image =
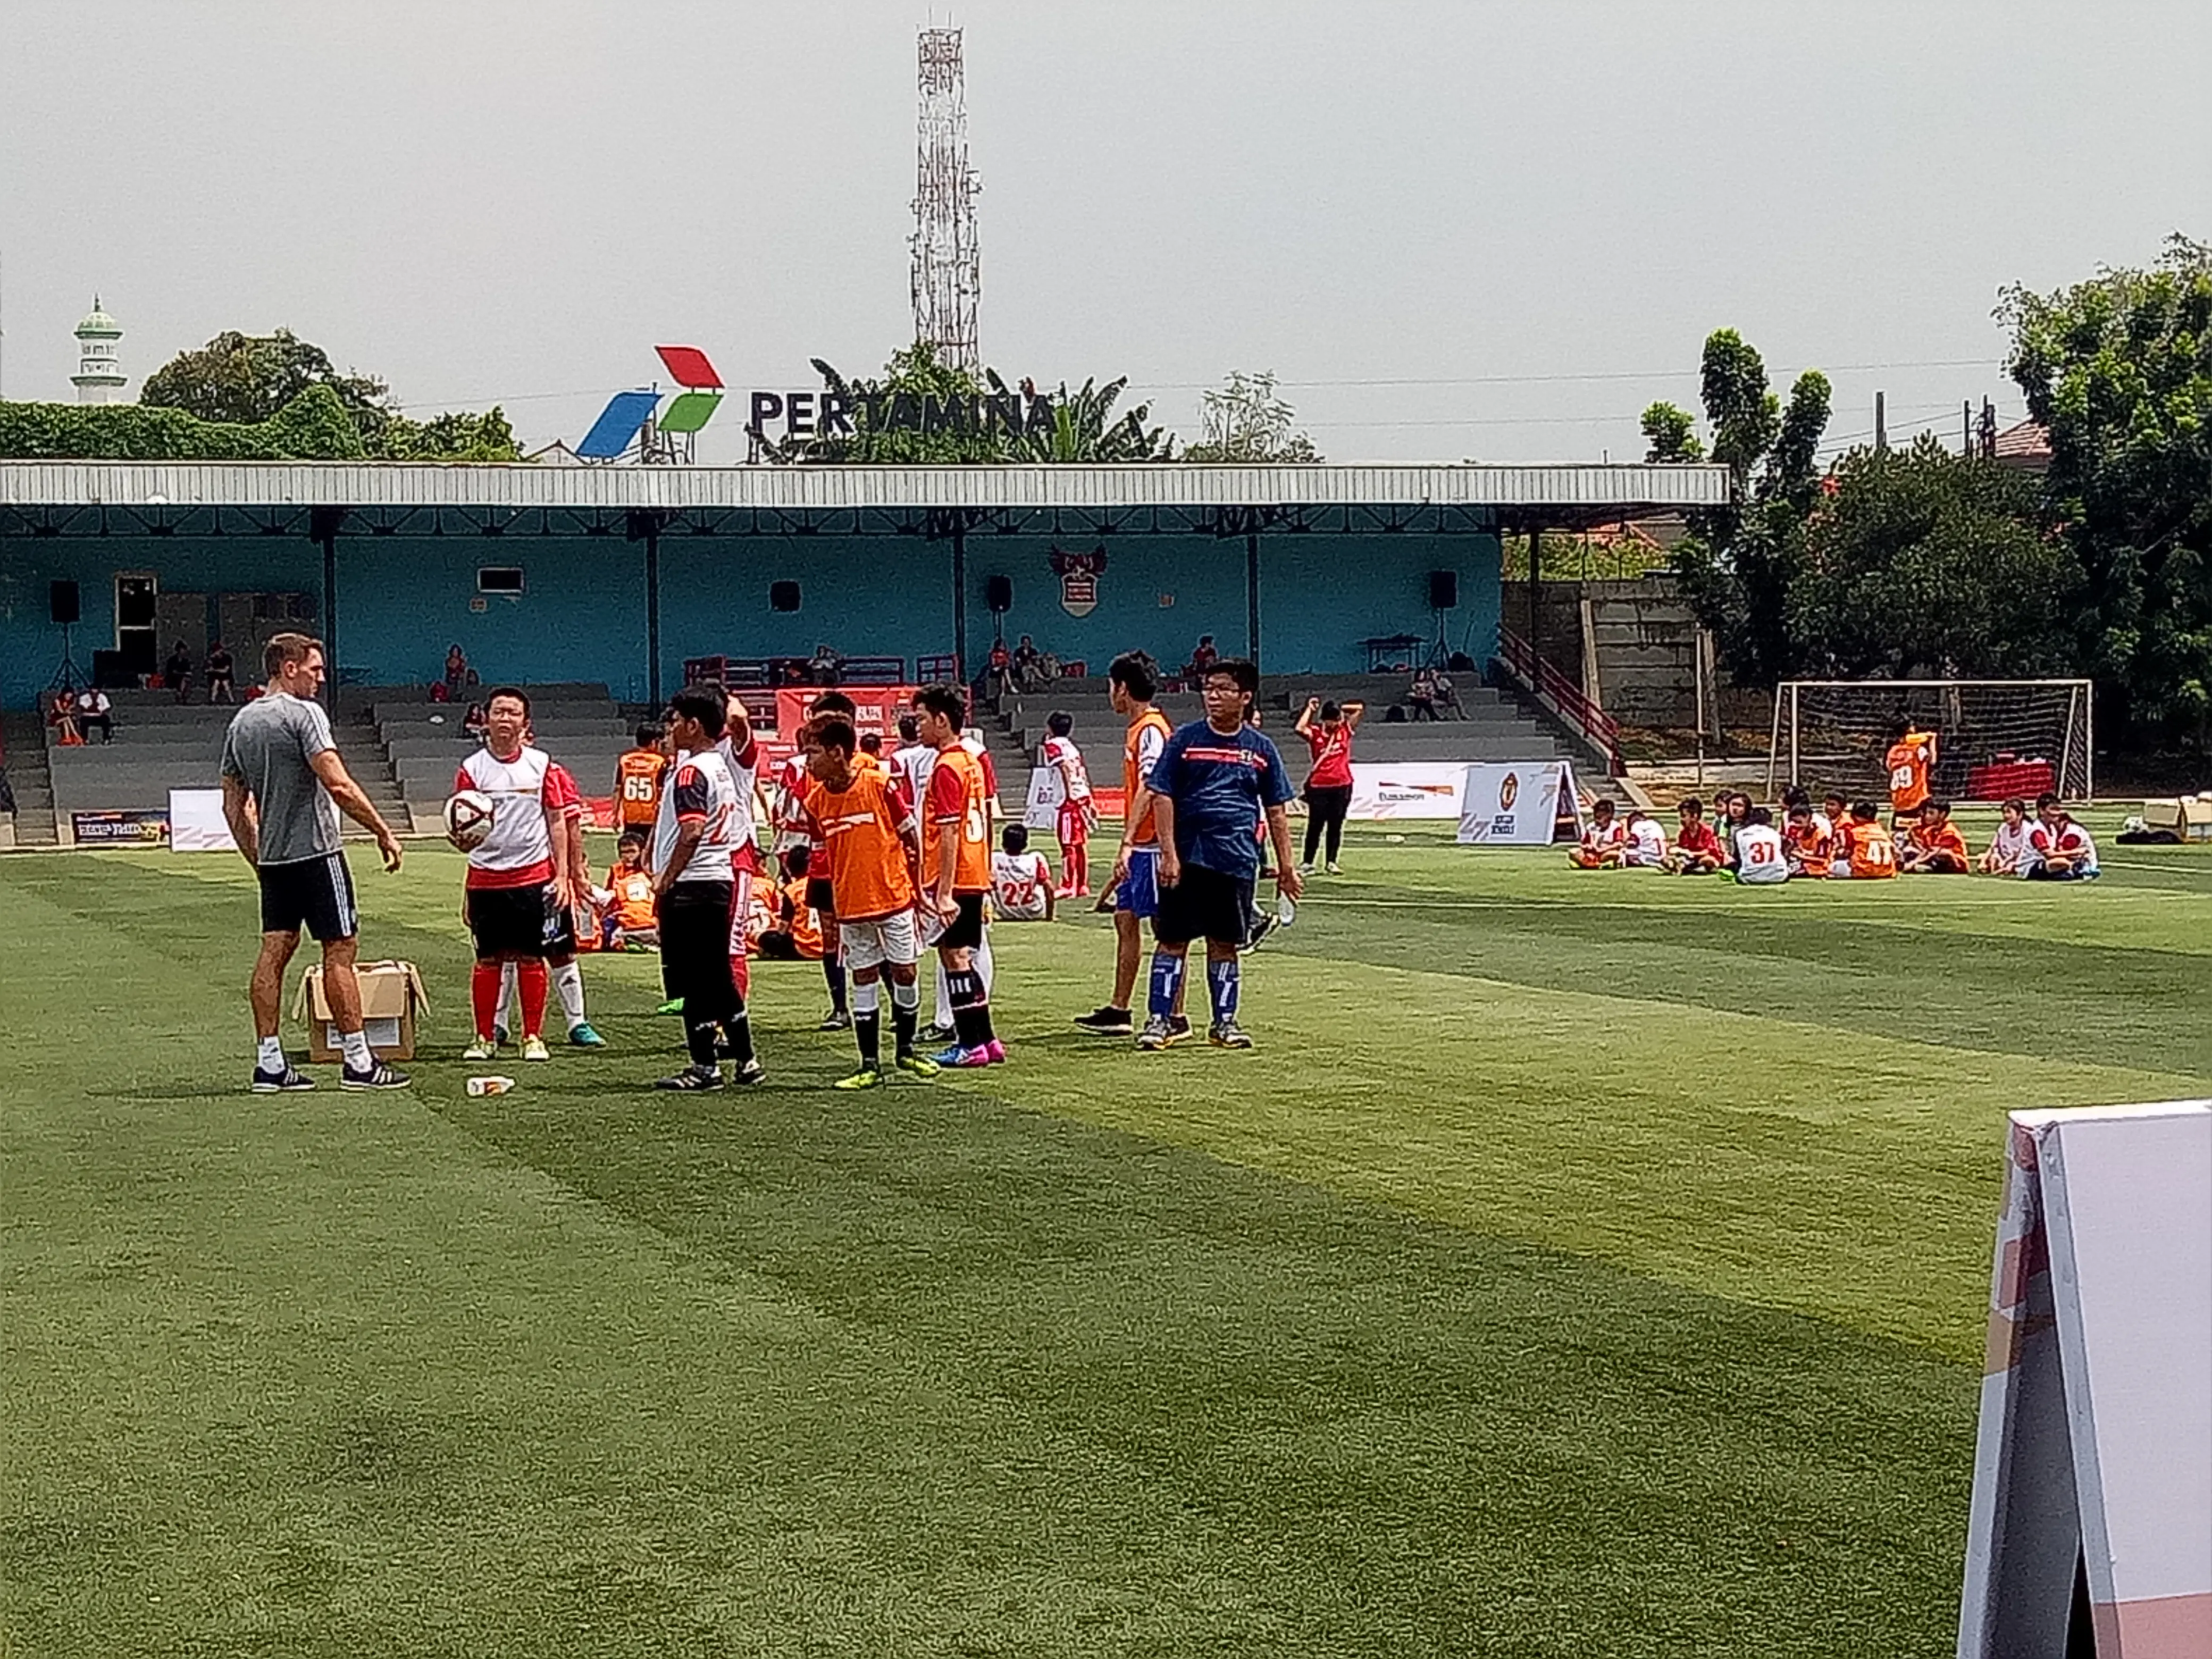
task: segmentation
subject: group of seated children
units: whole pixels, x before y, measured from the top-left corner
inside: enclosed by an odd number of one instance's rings
[[[2098,873],[2097,851],[2087,830],[2066,813],[2055,793],[2039,796],[2032,819],[2027,802],[2017,798],[2002,803],[2002,822],[1989,848],[1978,859],[1952,818],[1949,801],[1930,796],[1884,825],[1877,804],[1830,793],[1816,811],[1807,792],[1794,787],[1784,795],[1784,825],[1777,829],[1771,811],[1740,791],[1718,791],[1711,823],[1698,798],[1685,799],[1677,809],[1680,823],[1672,842],[1656,817],[1632,806],[1623,817],[1609,798],[1595,802],[1590,823],[1568,861],[1581,869],[1640,868],[1679,874],[1718,873],[1754,885],[1798,878],[1887,879],[1903,874],[2003,874],[2042,880],[2094,879]]]

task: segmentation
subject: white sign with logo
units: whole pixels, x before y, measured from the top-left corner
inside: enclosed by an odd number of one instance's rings
[[[237,852],[237,847],[222,810],[223,793],[218,789],[172,790],[169,794],[170,848],[174,852]]]
[[[1066,797],[1066,783],[1057,766],[1037,764],[1032,768],[1022,823],[1032,831],[1056,831],[1058,821],[1057,811]]]
[[[2011,1113],[2005,1199],[1996,1237],[1958,1652],[1961,1659],[2056,1659],[2087,1648],[2071,1628],[2077,1571],[2084,1577],[2095,1652],[2130,1659],[2212,1654],[2212,1100]]]
[[[1346,813],[1349,819],[1364,821],[1390,821],[1409,819],[1450,819],[1459,815],[1464,762],[1418,763],[1388,764],[1355,762],[1352,766],[1352,796]]]
[[[1559,836],[1562,818],[1572,823],[1572,837],[1581,833],[1582,816],[1571,764],[1565,761],[1518,763],[1486,763],[1463,765],[1457,842],[1466,845],[1549,845]]]

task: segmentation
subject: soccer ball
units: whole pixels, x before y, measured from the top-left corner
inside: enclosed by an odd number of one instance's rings
[[[444,805],[443,819],[447,838],[455,848],[465,852],[473,850],[483,843],[491,830],[495,805],[489,798],[477,790],[465,789],[457,793]]]

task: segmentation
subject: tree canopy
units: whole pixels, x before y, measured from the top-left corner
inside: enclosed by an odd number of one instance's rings
[[[2118,714],[2137,726],[2139,738],[2212,749],[2212,247],[2176,234],[2149,270],[2111,269],[2049,295],[2008,289],[1996,313],[2014,331],[2009,368],[2034,420],[2047,429],[2052,458],[2045,481],[2047,510],[2078,560],[2081,580],[2073,623],[2082,666],[2117,696]]]
[[[1296,410],[1279,394],[1277,377],[1273,371],[1231,371],[1223,386],[1203,393],[1203,437],[1184,450],[1182,459],[1190,462],[1253,465],[1318,463],[1322,459],[1307,434],[1296,427]]]
[[[251,422],[207,421],[173,408],[124,404],[85,406],[62,404],[0,402],[0,456],[33,459],[88,459],[128,460],[361,460],[368,455],[357,428],[331,387],[311,384],[264,420]]]

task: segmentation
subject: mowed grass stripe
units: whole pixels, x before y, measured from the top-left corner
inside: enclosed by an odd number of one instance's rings
[[[506,1100],[465,1102],[451,1064],[425,1066],[422,1102],[158,1095],[153,1079],[221,1076],[243,1044],[208,1003],[237,951],[202,908],[236,896],[111,890],[106,905],[24,903],[26,956],[51,963],[40,994],[124,1016],[105,1052],[64,1024],[28,1027],[18,1049],[42,1086],[9,1094],[10,1269],[40,1299],[36,1321],[11,1322],[11,1374],[82,1378],[9,1404],[11,1443],[40,1449],[10,1476],[13,1626],[46,1650],[654,1652],[722,1645],[749,1650],[1738,1652],[1828,1652],[1863,1632],[1896,1651],[1939,1651],[1952,1594],[1971,1372],[1809,1322],[1745,1309],[947,1091],[901,1090],[864,1109],[808,1087],[696,1108],[630,1094],[647,1060],[556,1066]],[[789,1073],[823,1072],[842,1045],[789,1030],[813,1005],[811,983],[767,983],[763,1019]],[[644,963],[604,963],[623,1038],[651,1042]],[[428,1104],[514,1155],[490,1158],[423,1119]],[[780,1205],[763,1206],[779,1147],[796,1164]],[[840,1132],[875,1138],[863,1156],[836,1152]]]

